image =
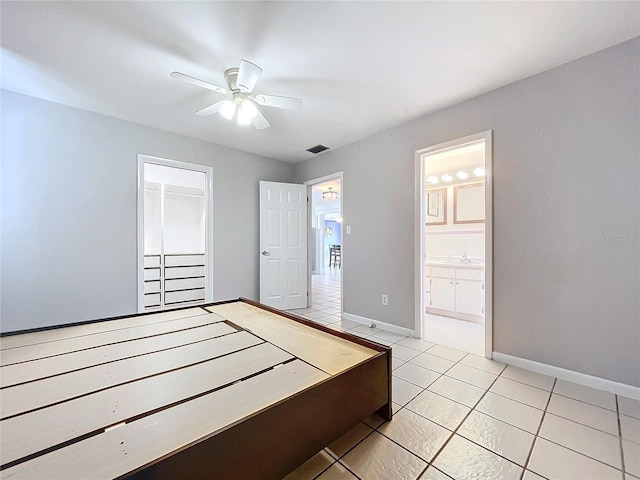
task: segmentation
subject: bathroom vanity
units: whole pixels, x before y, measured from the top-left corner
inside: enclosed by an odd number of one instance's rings
[[[484,323],[484,264],[474,263],[460,263],[431,261],[426,263],[425,294],[426,312],[480,323]]]

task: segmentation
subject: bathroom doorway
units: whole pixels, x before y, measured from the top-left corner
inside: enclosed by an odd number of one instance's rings
[[[419,227],[416,256],[416,307],[416,333],[424,339],[488,358],[492,357],[492,234],[491,130],[424,149],[416,152],[417,168],[417,199],[416,216]]]

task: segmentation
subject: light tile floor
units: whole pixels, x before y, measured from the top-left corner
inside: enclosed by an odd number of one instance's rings
[[[340,319],[340,277],[337,271],[323,276],[313,276],[313,308],[291,311],[322,324],[392,346],[394,419],[387,423],[376,415],[366,419],[289,475],[285,480],[306,479],[416,480],[484,479],[515,480],[566,479],[576,480],[595,479],[640,480],[640,402],[635,400],[513,367],[422,340],[394,335],[375,328]]]

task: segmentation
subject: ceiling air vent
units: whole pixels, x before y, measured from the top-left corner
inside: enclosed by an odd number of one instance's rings
[[[330,148],[320,144],[305,150],[307,151],[314,154],[317,154],[329,149]]]

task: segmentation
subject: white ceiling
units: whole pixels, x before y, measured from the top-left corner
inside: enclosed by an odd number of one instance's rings
[[[0,2],[2,88],[201,139],[245,151],[294,163],[314,156],[304,150],[320,143],[334,149],[477,95],[640,35],[640,2],[185,2],[113,2],[83,1],[53,2]],[[301,112],[262,108],[272,128],[258,131],[251,127],[240,127],[219,117],[198,117],[192,113],[222,98],[219,94],[173,80],[168,75],[175,70],[221,85],[225,68],[237,66],[242,58],[260,65],[264,71],[254,92],[301,97],[305,105]]]

